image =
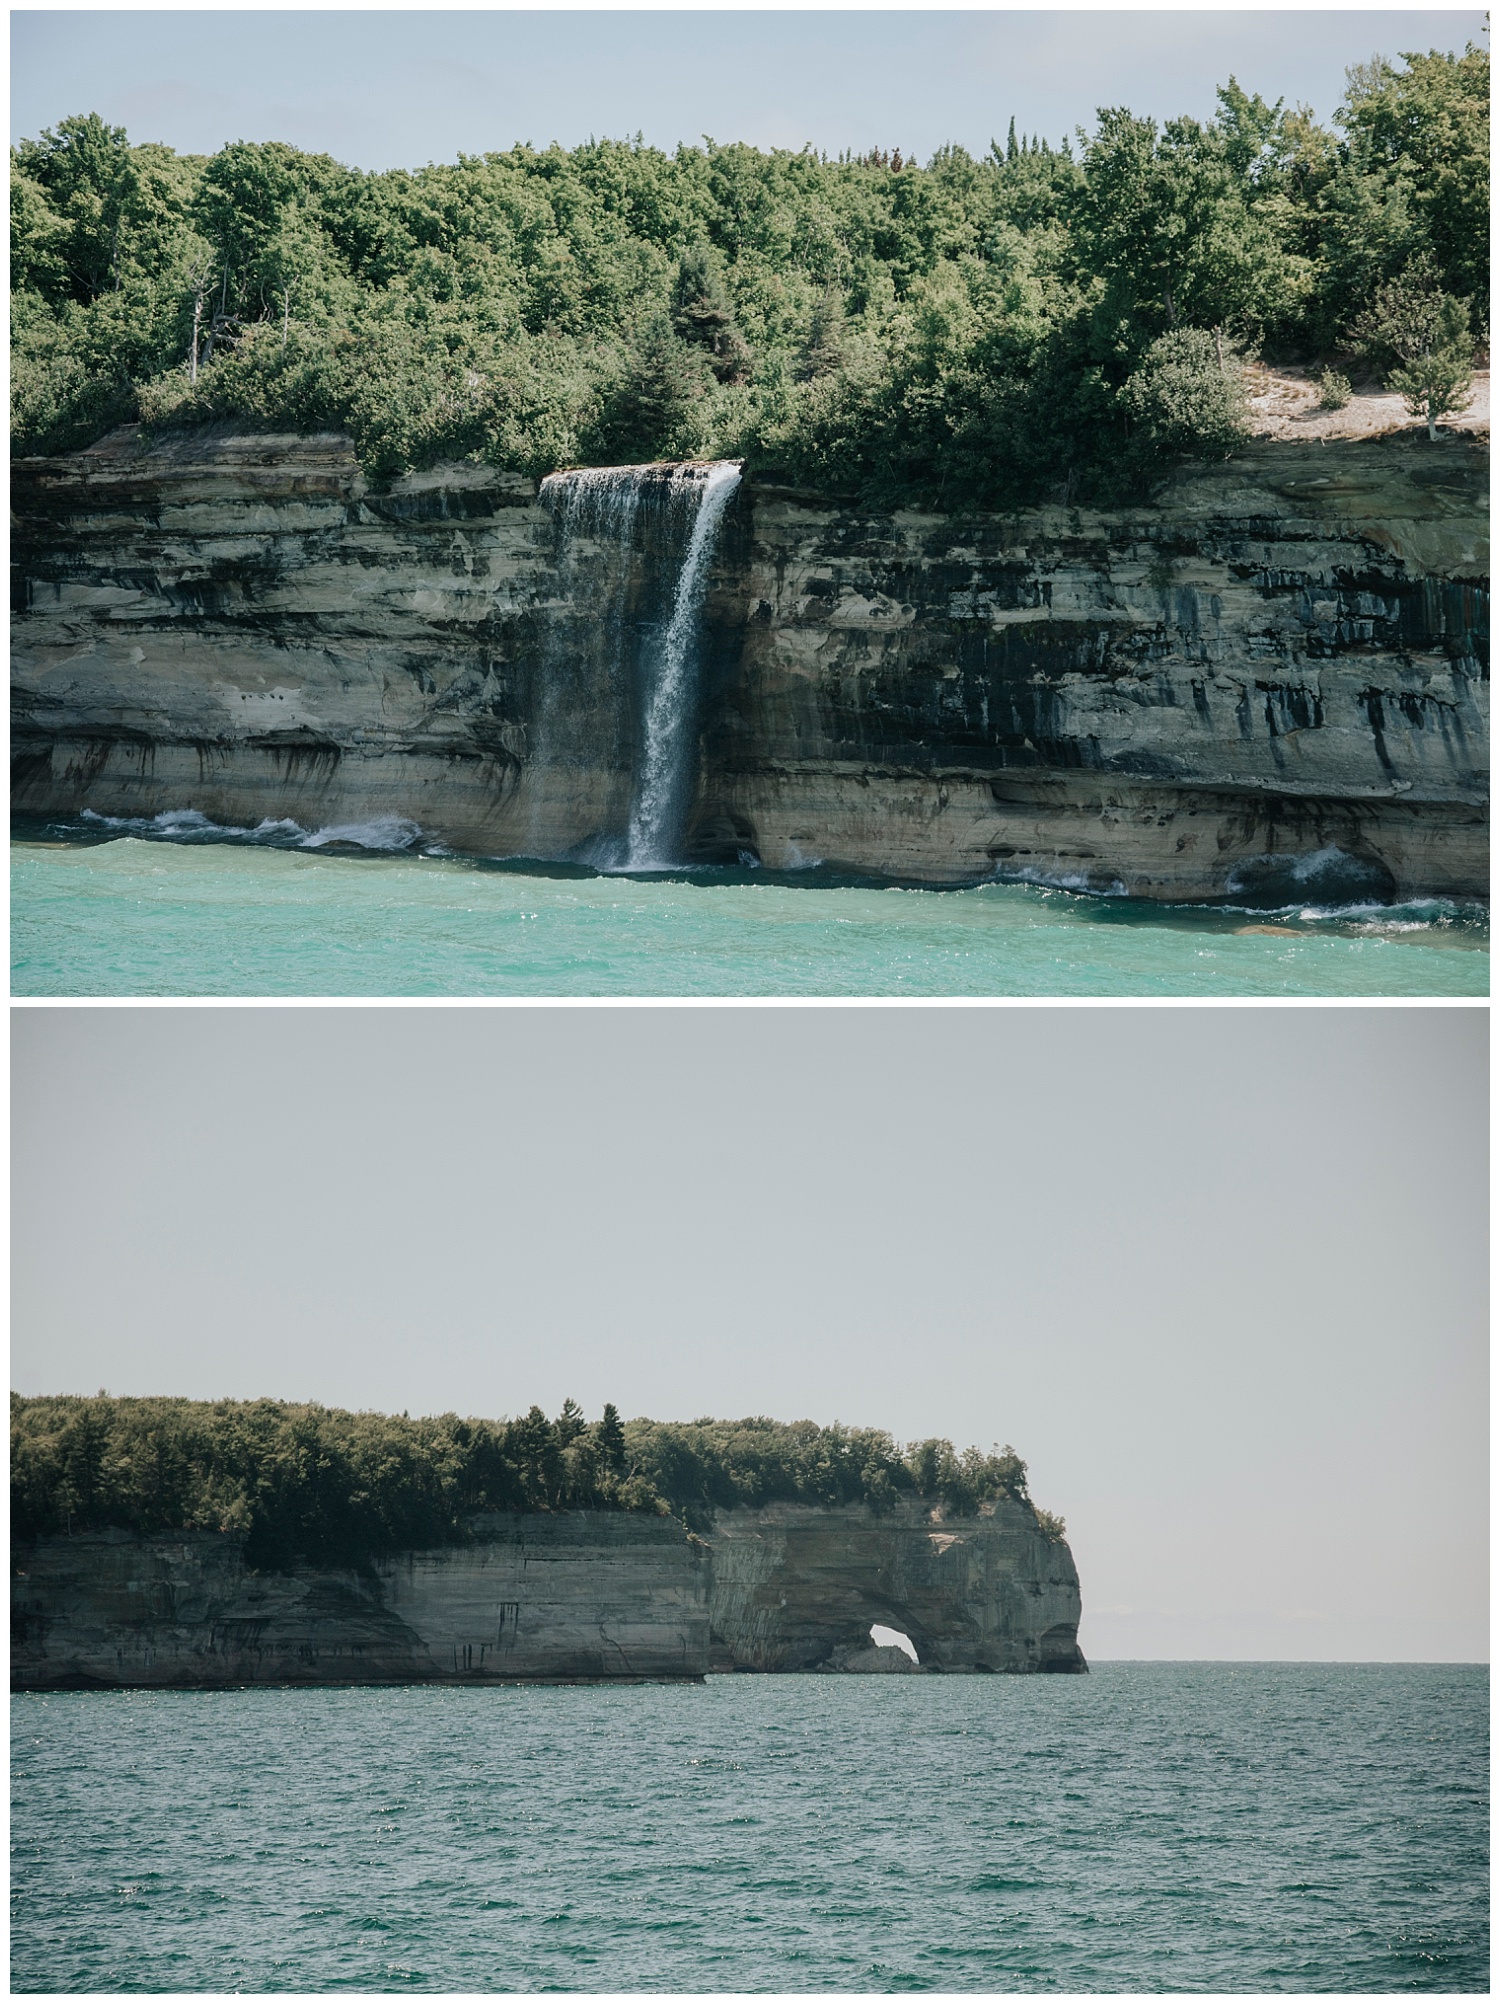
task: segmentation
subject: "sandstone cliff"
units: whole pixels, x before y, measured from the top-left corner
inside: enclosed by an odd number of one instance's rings
[[[710,1536],[699,1540],[670,1520],[614,1512],[476,1518],[469,1544],[401,1555],[357,1571],[249,1572],[238,1537],[200,1532],[145,1537],[114,1531],[40,1539],[13,1552],[12,1677],[15,1688],[696,1678],[715,1670],[912,1671],[906,1654],[870,1641],[876,1623],[910,1636],[923,1670],[1081,1670],[1078,1581],[1067,1546],[1044,1538],[1026,1507],[1001,1503],[973,1518],[939,1525],[913,1506],[879,1518],[861,1507],[822,1511],[800,1505],[721,1513]]]
[[[879,516],[748,481],[727,514],[709,592],[691,855],[792,867],[814,860],[930,882],[971,882],[994,874],[1167,898],[1477,894],[1485,889],[1487,577],[1485,444],[1409,437],[1313,443],[1260,442],[1223,467],[1184,470],[1146,505],[1112,514],[1050,507],[1014,517]],[[79,455],[16,466],[14,804],[19,810],[142,815],[189,807],[230,823],[290,817],[309,829],[399,815],[461,851],[573,855],[626,820],[638,734],[614,635],[649,613],[626,587],[606,620],[597,595],[610,553],[560,549],[558,525],[526,481],[476,466],[438,468],[372,492],[344,439],[199,434],[150,445],[128,430]]]
[[[669,1521],[626,1513],[488,1518],[472,1544],[409,1554],[356,1572],[304,1567],[287,1572],[251,1572],[244,1564],[242,1539],[207,1532],[144,1537],[118,1531],[44,1538],[16,1551],[13,1562],[12,1675],[17,1687],[274,1683],[479,1681],[496,1678],[701,1676],[708,1646],[708,1570],[703,1551]]]
[[[834,1510],[787,1504],[718,1514],[712,1537],[712,1663],[720,1670],[791,1671],[821,1669],[912,1672],[914,1666],[899,1649],[873,1646],[869,1631],[876,1624],[909,1636],[922,1669],[996,1672],[1073,1671],[1085,1668],[1077,1643],[1080,1603],[1078,1576],[1068,1546],[1041,1536],[1029,1509],[1004,1502],[982,1506],[977,1517],[937,1521],[917,1507],[901,1507],[877,1519],[859,1505]]]

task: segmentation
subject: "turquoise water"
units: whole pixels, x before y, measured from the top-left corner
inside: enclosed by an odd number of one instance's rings
[[[12,903],[13,992],[21,995],[772,996],[1476,996],[1489,992],[1486,912],[1443,902],[1332,913],[1166,907],[1011,884],[944,892],[842,880],[823,872],[708,871],[641,879],[561,866],[482,864],[441,855],[259,845],[198,837],[207,830],[181,820],[166,835],[130,833],[103,840],[31,830],[13,844]]]
[[[1486,1987],[1486,1671],[1470,1666],[1105,1664],[1081,1678],[720,1678],[685,1686],[24,1695],[13,1699],[13,1982],[20,1991],[1346,1991],[1481,1991]]]

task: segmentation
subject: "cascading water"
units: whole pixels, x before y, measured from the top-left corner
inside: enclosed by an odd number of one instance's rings
[[[577,471],[548,477],[540,494],[561,525],[564,583],[580,569],[579,552],[587,545],[598,572],[579,600],[595,607],[592,643],[605,652],[617,687],[633,709],[630,734],[635,752],[629,821],[623,837],[590,845],[594,859],[609,867],[640,871],[670,867],[678,858],[694,793],[703,606],[718,529],[741,476],[738,462],[691,462]],[[555,697],[544,691],[538,714],[538,739],[546,737]]]
[[[719,525],[741,475],[736,462],[674,468],[674,482],[693,506],[692,527],[674,589],[670,617],[653,661],[627,841],[626,868],[660,868],[672,862],[682,834],[694,778],[691,753],[696,741],[698,639],[709,565]]]
[[[584,469],[548,477],[540,484],[540,499],[553,515],[559,532],[556,562],[559,594],[565,606],[588,608],[588,649],[618,693],[628,599],[634,570],[635,523],[642,492],[639,467]],[[585,746],[580,743],[578,689],[580,662],[570,658],[577,638],[554,623],[543,648],[540,679],[533,705],[530,754],[534,768],[582,764]],[[546,854],[550,844],[541,839],[542,798],[533,794],[530,818],[531,853]],[[624,721],[619,700],[602,707],[616,713],[615,735],[620,735]],[[565,708],[560,700],[566,684],[573,701]],[[617,746],[593,747],[614,756]],[[597,733],[597,705],[583,705],[595,715]]]

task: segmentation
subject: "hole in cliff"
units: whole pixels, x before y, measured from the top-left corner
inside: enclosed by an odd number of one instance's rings
[[[902,1632],[881,1624],[872,1624],[869,1635],[877,1647],[895,1647],[905,1652],[914,1664],[919,1662],[918,1654],[909,1637]]]
[[[1290,905],[1310,903],[1327,906],[1368,903],[1394,903],[1397,893],[1395,880],[1387,866],[1376,857],[1351,855],[1331,845],[1310,853],[1243,858],[1226,877],[1226,892],[1237,904],[1260,909],[1277,909]]]

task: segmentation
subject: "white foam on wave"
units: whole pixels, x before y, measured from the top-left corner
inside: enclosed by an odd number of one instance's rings
[[[1294,902],[1275,907],[1218,902],[1207,908],[1230,914],[1265,919],[1282,918],[1311,924],[1345,924],[1370,933],[1425,931],[1460,924],[1485,924],[1488,919],[1488,907],[1481,902],[1437,898],[1409,900],[1394,904],[1383,904],[1369,900],[1338,905],[1311,905]]]
[[[374,851],[396,852],[409,850],[421,841],[422,833],[419,824],[394,815],[377,817],[367,822],[337,825],[322,828],[302,839],[299,847],[315,849],[335,844],[347,844]]]
[[[781,869],[788,871],[800,871],[811,870],[823,867],[824,859],[818,855],[804,853],[795,841],[788,841],[785,854],[781,863]]]
[[[1284,868],[1291,881],[1299,883],[1310,883],[1327,871],[1348,863],[1352,860],[1345,851],[1336,845],[1330,844],[1314,851],[1293,855],[1285,859]],[[1231,889],[1238,888],[1238,872],[1233,872],[1229,880]],[[1276,859],[1252,859],[1270,861]]]
[[[151,817],[107,816],[85,808],[78,818],[95,825],[169,838],[199,836],[216,840],[263,840],[279,836],[305,836],[301,825],[290,819],[265,819],[252,827],[217,823],[198,810],[168,810]]]
[[[1123,898],[1129,894],[1123,880],[1114,877],[1105,886],[1094,882],[1084,873],[1050,872],[1033,865],[1027,865],[1013,869],[996,868],[993,881],[1002,884],[1018,884],[1098,897]]]
[[[95,826],[167,840],[262,842],[314,850],[337,845],[355,847],[378,853],[404,853],[423,843],[422,831],[418,823],[395,815],[379,816],[363,822],[326,826],[310,831],[291,818],[265,819],[253,826],[217,823],[197,809],[168,810],[151,817],[110,816],[85,808],[78,819]],[[423,844],[427,854],[451,854],[444,844]]]

